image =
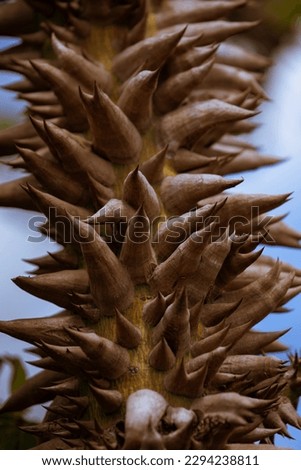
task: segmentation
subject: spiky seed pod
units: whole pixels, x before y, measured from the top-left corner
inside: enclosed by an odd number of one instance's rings
[[[290,195],[232,194],[229,190],[243,181],[240,172],[279,162],[277,157],[260,155],[255,147],[240,138],[240,134],[253,131],[255,124],[248,121],[266,95],[261,85],[262,72],[271,61],[247,50],[237,40],[225,41],[228,37],[247,31],[258,23],[228,20],[237,7],[244,8],[245,0],[180,1],[176,0],[68,1],[17,0],[0,6],[0,34],[21,33],[21,44],[0,53],[0,67],[22,73],[26,78],[5,87],[29,102],[30,120],[0,131],[0,155],[20,154],[6,164],[33,174],[0,186],[0,205],[42,211],[48,219],[40,228],[64,247],[61,251],[27,261],[35,266],[34,277],[17,276],[14,282],[28,292],[68,310],[47,318],[33,318],[0,322],[2,332],[35,345],[30,351],[39,357],[30,363],[45,370],[27,380],[2,406],[0,413],[16,411],[50,400],[43,423],[25,430],[38,434],[40,442],[34,449],[256,449],[277,448],[269,444],[257,444],[258,440],[273,442],[277,433],[288,436],[287,424],[300,428],[300,419],[295,410],[301,392],[299,358],[286,363],[268,354],[286,349],[278,340],[287,330],[262,333],[255,326],[271,312],[286,312],[285,303],[300,292],[300,271],[261,254],[260,243],[300,247],[300,234],[283,223],[283,216],[272,216],[267,213],[287,201]],[[226,176],[236,172],[239,178]]]

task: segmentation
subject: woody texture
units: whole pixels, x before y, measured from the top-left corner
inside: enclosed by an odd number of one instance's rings
[[[240,38],[259,23],[239,19],[249,0],[17,0],[0,4],[0,31],[3,36],[20,36],[21,43],[0,53],[0,68],[20,73],[24,77],[6,87],[29,103],[22,123],[0,131],[0,152],[6,164],[25,171],[23,177],[0,185],[0,205],[38,211],[46,216],[39,229],[61,245],[60,250],[28,261],[34,268],[32,275],[16,277],[13,282],[28,293],[57,305],[55,316],[5,321],[5,312],[1,311],[0,332],[29,343],[37,372],[12,393],[0,409],[0,414],[22,411],[34,405],[48,403],[43,420],[22,429],[36,436],[34,449],[276,449],[275,435],[289,436],[288,425],[301,429],[301,420],[296,411],[301,386],[299,355],[289,353],[285,361],[276,354],[287,350],[282,338],[286,331],[261,331],[257,324],[271,313],[285,313],[286,303],[301,291],[301,271],[263,253],[264,244],[300,247],[301,234],[269,212],[285,203],[291,194],[244,194],[243,172],[279,162],[281,158],[262,154],[243,137],[254,129],[259,106],[267,97],[261,81],[270,60],[246,47]]]

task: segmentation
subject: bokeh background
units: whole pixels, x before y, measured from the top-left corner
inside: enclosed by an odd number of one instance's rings
[[[256,48],[272,56],[274,64],[266,75],[265,89],[272,100],[261,105],[261,113],[255,120],[261,124],[254,133],[246,138],[257,145],[262,152],[278,156],[287,157],[286,161],[275,166],[244,174],[245,181],[237,191],[277,194],[293,191],[292,199],[279,209],[278,213],[288,212],[285,222],[301,232],[301,218],[300,214],[301,198],[301,21],[301,7],[300,0],[270,0],[265,2],[264,20],[251,40],[256,40]],[[29,242],[28,237],[33,234],[29,227],[29,221],[36,213],[14,209],[0,208],[0,318],[11,319],[47,315],[59,311],[56,306],[33,297],[19,289],[11,282],[11,278],[24,274],[32,268],[23,259],[33,258],[43,255],[48,251],[55,251],[59,248],[55,243],[45,239],[39,243]],[[291,351],[301,351],[301,295],[289,302],[291,313],[280,315],[270,315],[261,325],[263,330],[279,330],[292,327],[284,339]],[[0,89],[0,126],[6,126],[21,119],[27,104],[16,99],[13,93]],[[0,357],[22,357],[23,361],[32,360],[33,356],[23,351],[27,346],[19,341],[0,335]],[[265,253],[290,263],[301,269],[301,250],[266,246]],[[7,397],[12,368],[8,362],[0,363],[0,403]],[[288,427],[294,440],[277,438],[278,445],[301,449],[301,432]],[[21,174],[0,163],[0,183],[15,178]],[[1,71],[0,76],[0,86],[18,79],[18,75]],[[16,38],[1,38],[0,49],[4,49],[18,42]],[[248,19],[258,16],[258,4],[262,10],[262,2],[256,3],[248,14]],[[39,419],[42,413],[41,408],[30,410],[30,419]],[[28,375],[37,371],[24,362],[23,367]]]

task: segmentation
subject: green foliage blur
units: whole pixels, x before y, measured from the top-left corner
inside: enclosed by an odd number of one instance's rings
[[[0,450],[25,450],[33,447],[36,443],[35,437],[27,433],[23,432],[20,428],[33,423],[27,420],[24,416],[23,412],[15,412],[13,413],[8,413],[0,414]],[[6,356],[0,359],[0,374],[2,369],[5,365],[9,365],[10,369],[10,375],[9,388],[11,393],[19,388],[26,380],[26,374],[22,364],[18,358],[11,356]]]
[[[280,33],[286,31],[292,27],[297,21],[300,21],[301,15],[301,4],[300,0],[266,0],[264,7],[263,7],[269,19],[273,24],[274,26],[278,28]]]

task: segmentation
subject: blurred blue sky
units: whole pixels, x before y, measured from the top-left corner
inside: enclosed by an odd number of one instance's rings
[[[289,158],[288,160],[278,165],[243,174],[245,182],[234,189],[239,191],[275,194],[293,192],[291,200],[283,206],[273,212],[281,214],[289,212],[285,222],[301,232],[301,86],[301,32],[294,39],[279,50],[274,60],[275,66],[271,68],[267,78],[266,89],[272,101],[264,103],[261,107],[261,114],[255,119],[262,124],[252,135],[251,141],[257,145],[263,153]],[[287,304],[292,310],[289,314],[279,315],[271,315],[261,323],[262,330],[281,330],[289,326],[293,327],[282,339],[292,350],[301,352],[301,294]],[[301,269],[301,251],[297,249],[277,247],[266,247],[264,253],[289,263]],[[287,442],[287,439],[278,438],[278,444],[301,450],[301,432],[289,427],[289,431],[296,440]],[[299,415],[301,412],[301,407],[299,403]]]
[[[275,66],[271,68],[266,85],[267,92],[273,101],[262,104],[262,113],[256,119],[263,124],[252,135],[252,142],[257,144],[262,152],[284,157],[288,157],[288,161],[273,167],[243,174],[245,181],[235,189],[240,192],[279,194],[294,191],[292,200],[279,209],[278,213],[290,212],[285,222],[301,231],[300,205],[301,201],[301,161],[301,34],[294,42],[279,52],[275,62]],[[24,274],[31,267],[21,259],[38,257],[49,251],[56,251],[56,245],[46,240],[41,243],[30,243],[26,240],[30,234],[28,227],[28,219],[33,213],[11,209],[0,208],[0,227],[1,233],[0,256],[1,276],[0,289],[1,309],[0,316],[5,319],[47,315],[60,309],[51,304],[32,297],[16,287],[10,280],[13,277]],[[290,302],[291,313],[283,315],[270,315],[262,324],[262,330],[280,330],[292,326],[292,330],[287,334],[284,340],[293,351],[297,350],[301,351],[301,313],[300,296]],[[25,104],[16,100],[12,93],[0,90],[0,115],[13,118],[20,117]],[[301,251],[285,248],[267,247],[264,252],[301,268]],[[0,354],[20,355],[25,344],[1,335],[0,340]],[[277,444],[301,449],[301,432],[289,428],[296,441],[289,441],[279,438]],[[0,181],[5,181],[17,177],[16,172],[0,164]],[[0,377],[0,404],[7,392],[5,386],[8,371],[4,370]],[[0,72],[0,85],[19,79],[18,75]],[[1,39],[1,48],[7,47],[11,39]],[[26,360],[31,360],[33,356],[25,355]]]

